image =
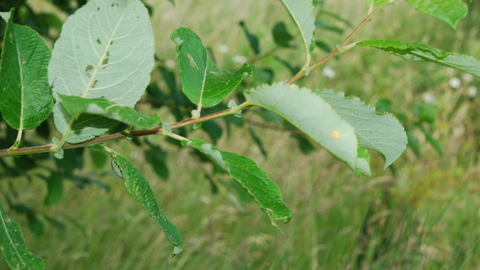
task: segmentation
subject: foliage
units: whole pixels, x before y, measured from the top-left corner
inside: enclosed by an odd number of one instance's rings
[[[279,187],[249,158],[222,150],[200,139],[188,138],[188,125],[195,130],[202,128],[216,141],[223,129],[213,120],[222,117],[228,120],[227,125],[238,125],[250,116],[251,107],[262,108],[254,112],[266,120],[300,130],[303,134],[296,137],[304,145],[313,140],[349,166],[357,176],[371,174],[369,148],[385,156],[385,168],[391,165],[402,153],[408,144],[419,154],[414,138],[390,112],[395,112],[385,100],[381,113],[356,98],[347,98],[343,93],[330,90],[312,90],[293,84],[334,57],[361,45],[384,50],[407,60],[434,62],[479,76],[480,63],[472,57],[438,50],[427,45],[389,40],[371,40],[349,43],[356,33],[376,14],[394,1],[366,1],[370,9],[366,18],[354,29],[350,35],[323,58],[311,65],[311,54],[316,45],[328,50],[328,45],[313,40],[315,25],[312,1],[282,1],[298,28],[305,48],[304,66],[299,68],[277,59],[291,71],[293,76],[286,81],[270,82],[272,77],[267,69],[253,68],[247,64],[235,72],[225,71],[216,66],[214,59],[207,59],[208,52],[195,32],[188,28],[180,27],[170,36],[177,46],[177,60],[182,90],[177,89],[174,74],[156,61],[153,48],[154,38],[147,7],[139,0],[117,0],[109,1],[93,0],[87,3],[77,1],[81,7],[66,20],[51,52],[44,41],[34,30],[14,22],[15,8],[0,14],[6,22],[1,68],[0,87],[2,117],[8,125],[2,144],[8,149],[0,150],[0,156],[18,156],[11,165],[0,160],[4,176],[21,177],[54,154],[57,167],[38,176],[46,180],[49,192],[44,204],[49,206],[60,202],[63,194],[63,179],[73,180],[77,185],[96,184],[108,190],[102,183],[94,179],[73,175],[74,169],[83,167],[83,149],[89,147],[100,152],[92,154],[99,164],[106,163],[105,153],[112,159],[112,169],[123,181],[128,192],[156,221],[174,247],[174,256],[182,251],[180,232],[160,208],[148,182],[137,168],[115,151],[102,144],[125,138],[141,146],[140,136],[166,136],[177,145],[191,146],[200,159],[212,163],[218,171],[223,171],[241,187],[239,194],[248,194],[269,217],[273,225],[280,229],[275,220],[288,223],[293,215],[283,198]],[[12,269],[44,269],[44,261],[26,250],[22,234],[17,223],[11,220],[0,204],[0,230],[2,249],[6,261]],[[455,29],[458,20],[466,16],[466,5],[460,1],[434,0],[428,1],[407,1],[417,10],[445,21]],[[178,122],[167,124],[156,114],[149,117],[135,108],[146,89],[152,107],[160,107],[169,101],[174,103],[168,107]],[[168,169],[160,147],[145,140],[142,144],[148,147],[147,159],[161,177],[168,178]],[[435,122],[435,114],[425,106],[417,109],[418,120],[415,124],[425,135],[428,141],[441,153],[441,146],[422,124]],[[281,47],[289,48],[293,38],[282,21],[273,28],[274,41]],[[150,81],[150,74],[156,63],[169,88],[169,93],[160,92]],[[260,55],[259,39],[246,28],[243,21],[242,26],[255,54]],[[34,230],[41,233],[34,211],[26,210]],[[44,139],[38,140],[24,135],[24,129],[34,129]],[[250,129],[250,135],[266,157],[267,152],[256,134]],[[49,122],[50,115],[60,136],[52,135]],[[236,88],[239,105],[233,100],[225,101]],[[18,209],[8,194],[4,193],[10,209]],[[245,82],[245,78],[254,76],[252,81]],[[57,4],[67,10],[70,6]]]

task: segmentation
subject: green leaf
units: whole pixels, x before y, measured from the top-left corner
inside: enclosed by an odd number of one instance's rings
[[[312,4],[312,0],[282,0],[282,1],[290,13],[298,27],[301,33],[303,39],[306,55],[306,66],[310,66],[310,54],[315,47],[315,44],[313,40],[314,36],[315,26],[315,19],[312,13],[314,8]]]
[[[452,28],[456,29],[457,22],[466,16],[468,12],[468,6],[460,0],[405,0],[412,6],[419,11],[428,15],[435,17],[444,21],[449,24]]]
[[[368,6],[375,8],[381,6],[390,2],[393,2],[393,0],[365,0],[365,2],[366,2]]]
[[[258,55],[260,52],[260,45],[257,36],[253,34],[250,32],[245,24],[246,23],[242,21],[238,23],[244,31],[246,37],[249,42],[250,46],[254,52],[255,55]]]
[[[259,149],[264,157],[267,157],[268,155],[267,151],[266,150],[263,145],[263,143],[259,137],[255,134],[254,130],[250,127],[249,129],[249,133],[252,139]]]
[[[129,162],[114,151],[105,147],[105,151],[110,154],[112,161],[112,169],[118,176],[124,180],[124,184],[127,190],[133,197],[133,198],[141,203],[143,208],[153,217],[160,226],[169,240],[174,246],[174,255],[175,255],[181,252],[181,247],[182,242],[180,233],[176,227],[159,208],[153,192],[149,184],[140,171]]]
[[[290,42],[293,40],[293,36],[289,33],[284,22],[278,22],[274,27],[272,31],[273,37],[276,44],[283,47],[291,47],[291,46]]]
[[[58,203],[61,199],[63,195],[63,181],[61,177],[58,173],[52,173],[50,177],[50,178],[47,179],[47,183],[48,193],[44,203],[47,206],[52,206]]]
[[[340,159],[344,161],[355,171],[357,167],[357,153],[358,143],[354,128],[346,121],[324,100],[320,96],[309,89],[296,87],[296,86],[283,83],[278,83],[270,86],[266,85],[254,89],[246,90],[244,93],[247,101],[253,104],[271,111],[281,116]]]
[[[420,157],[422,156],[420,147],[420,143],[416,137],[412,134],[409,132],[407,132],[408,144],[408,145],[412,150],[414,152],[415,156]]]
[[[66,20],[59,38],[56,42],[52,54],[48,74],[56,100],[59,94],[87,98],[104,98],[123,106],[133,107],[143,93],[150,80],[150,75],[154,62],[154,40],[147,9],[141,1],[127,0],[113,0],[109,1],[93,0],[82,7]],[[63,134],[69,131],[69,126],[72,120],[70,116],[57,107],[54,114],[56,127]],[[88,133],[90,137],[98,136],[106,130],[101,125],[90,118],[92,124],[86,125],[80,133]],[[84,141],[86,137],[68,137],[67,142],[76,143]]]
[[[6,262],[12,269],[39,270],[44,269],[44,261],[27,250],[25,244],[22,232],[20,226],[13,220],[7,216],[1,204],[0,205],[0,248],[2,251]]]
[[[151,129],[159,125],[161,119],[158,114],[151,116],[144,115],[130,107],[122,106],[103,98],[87,99],[76,96],[70,96],[58,95],[58,100],[68,114],[76,118],[85,113],[93,115],[100,115],[132,126],[141,129]]]
[[[341,117],[353,126],[358,139],[361,146],[370,149],[374,150],[382,154],[385,158],[385,168],[392,164],[405,150],[408,142],[404,128],[394,116],[390,114],[377,114],[374,108],[364,104],[359,98],[345,98],[344,93],[336,93],[330,90],[325,90],[314,92],[331,105],[334,110],[341,115]]]
[[[275,220],[281,220],[286,224],[292,219],[292,213],[282,201],[281,192],[277,185],[268,178],[267,174],[256,165],[253,161],[246,157],[233,153],[223,151],[199,139],[194,138],[190,138],[186,145],[193,147],[207,156],[216,164],[229,174],[229,176],[244,188],[253,198],[257,203],[269,216],[273,225],[279,227],[275,224]]]
[[[145,160],[149,163],[156,174],[163,179],[166,180],[169,178],[169,170],[167,166],[167,152],[163,151],[160,147],[156,146],[151,146],[151,149],[148,150],[144,152]]]
[[[393,40],[369,40],[367,41],[363,41],[356,44],[358,46],[368,46],[383,50],[395,55],[400,56],[407,60],[432,62],[463,71],[471,74],[480,77],[480,62],[476,59],[470,56],[447,52],[436,49],[423,44],[402,42]]]
[[[51,113],[53,102],[47,75],[48,71],[47,69],[51,54],[50,50],[44,41],[37,32],[30,28],[12,23],[13,13],[13,8],[9,13],[0,11],[0,15],[7,21],[2,51],[1,71],[0,80],[1,84],[0,93],[0,106],[3,118],[11,127],[19,130],[26,129],[32,129],[40,125]],[[21,136],[21,130],[17,140],[18,144]]]
[[[239,70],[233,73],[219,69],[211,60],[207,61],[206,52],[199,37],[191,29],[180,27],[171,35],[171,39],[177,44],[177,50],[178,54],[177,58],[181,73],[180,74],[183,91],[192,102],[200,106],[209,107],[217,105],[241,83],[243,78],[252,75],[252,69],[247,63]]]

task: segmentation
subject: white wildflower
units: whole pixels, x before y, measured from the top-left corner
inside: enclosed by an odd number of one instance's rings
[[[457,89],[461,86],[461,81],[460,79],[456,77],[453,77],[449,79],[448,83],[450,86],[451,87]]]
[[[326,66],[323,70],[323,73],[326,77],[331,78],[335,78],[336,74],[336,72],[334,70],[327,66],[327,68]]]
[[[220,52],[225,54],[226,53],[229,51],[229,46],[224,44],[222,45],[220,45],[218,49],[219,49]]]

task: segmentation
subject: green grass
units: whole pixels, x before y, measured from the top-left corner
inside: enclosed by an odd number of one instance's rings
[[[446,84],[450,77],[463,75],[432,64],[410,63],[378,51],[357,48],[326,64],[338,72],[335,79],[327,79],[317,70],[299,84],[314,88],[327,88],[359,96],[367,103],[374,105],[378,98],[387,97],[392,99],[395,110],[406,112],[411,119],[412,105],[422,103],[422,94],[429,91],[437,101],[439,114],[434,135],[444,146],[445,154],[442,158],[420,137],[424,158],[416,158],[409,149],[395,164],[396,173],[393,177],[390,170],[382,171],[383,159],[375,153],[372,158],[373,177],[355,177],[345,164],[339,162],[319,147],[311,155],[302,155],[295,141],[285,132],[252,125],[268,150],[268,159],[262,156],[258,147],[252,144],[246,128],[234,129],[235,133],[221,138],[218,148],[248,156],[258,163],[282,189],[284,201],[295,214],[290,224],[281,225],[284,235],[270,225],[268,218],[255,204],[241,201],[246,211],[241,214],[230,201],[228,193],[235,194],[225,176],[213,175],[220,189],[219,194],[213,194],[204,173],[210,173],[210,166],[202,163],[187,149],[180,149],[162,139],[150,138],[168,152],[170,179],[162,182],[144,161],[143,152],[132,144],[114,143],[108,144],[136,164],[150,182],[160,206],[182,232],[184,252],[171,259],[172,247],[153,220],[127,193],[120,180],[111,174],[93,176],[111,186],[111,193],[91,185],[82,190],[66,181],[64,198],[58,205],[51,207],[42,206],[47,191],[44,182],[39,180],[14,179],[14,186],[21,192],[16,200],[34,207],[42,220],[48,215],[66,224],[63,232],[46,223],[44,236],[36,236],[29,230],[24,216],[8,212],[23,228],[27,246],[33,253],[45,259],[47,269],[479,269],[480,217],[478,211],[480,206],[479,119],[479,97],[471,100],[466,97],[466,86],[455,91]],[[246,1],[177,1],[175,8],[166,0],[155,5],[152,22],[157,40],[156,53],[163,60],[174,60],[175,46],[168,36],[180,25],[192,28],[215,53],[217,64],[226,70],[240,67],[231,59],[235,55],[244,55],[250,59],[254,57],[237,22],[244,19],[252,32],[259,35],[264,53],[274,47],[269,31],[277,21],[284,20],[292,33],[295,29],[278,1]],[[357,40],[372,38],[387,38],[426,43],[444,50],[471,54],[480,59],[479,4],[473,3],[474,10],[455,33],[444,23],[416,12],[400,0],[396,7],[388,7],[360,32]],[[326,1],[325,8],[358,23],[367,10],[363,1]],[[274,69],[277,81],[288,79],[290,75],[277,61],[269,58],[255,64]],[[277,55],[297,66],[303,63],[302,51],[279,50]],[[319,30],[316,37],[334,46],[341,41],[342,35]],[[225,54],[218,53],[218,46],[227,44],[231,50]],[[90,160],[79,174],[88,174],[92,166]],[[7,181],[0,181],[0,190],[7,190]],[[193,135],[208,139],[205,133],[198,131]],[[318,59],[325,54],[317,51],[312,59]],[[1,257],[0,269],[8,269]],[[471,84],[480,86],[476,78]],[[160,113],[167,121],[170,116]],[[151,110],[145,105],[141,110]]]

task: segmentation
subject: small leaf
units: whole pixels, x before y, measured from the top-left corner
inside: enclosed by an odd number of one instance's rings
[[[407,0],[407,2],[419,11],[428,15],[435,17],[444,21],[450,25],[455,30],[458,21],[466,16],[468,12],[468,6],[460,0]]]
[[[241,83],[244,77],[252,75],[252,69],[247,63],[239,70],[234,73],[227,72],[220,69],[210,60],[206,60],[206,51],[199,37],[191,29],[180,27],[171,36],[172,40],[177,43],[177,50],[178,54],[177,58],[181,73],[180,74],[183,92],[192,102],[200,106],[209,107],[217,105]]]
[[[163,230],[166,236],[174,246],[174,255],[181,252],[181,238],[180,233],[176,227],[159,208],[153,192],[149,184],[137,168],[133,166],[130,162],[125,159],[111,149],[105,148],[105,151],[111,155],[112,161],[112,168],[117,175],[124,180],[124,184],[127,190],[133,197],[133,198],[141,203],[143,208],[153,217]]]
[[[7,22],[2,51],[1,72],[0,79],[1,83],[0,88],[0,106],[3,118],[10,126],[20,131],[19,137],[22,129],[32,129],[40,125],[51,113],[53,104],[53,100],[47,76],[48,71],[47,69],[51,54],[50,50],[44,41],[37,32],[30,28],[12,23],[13,15],[13,8],[10,13],[2,12],[0,14]],[[18,145],[20,138],[17,138]]]
[[[287,47],[287,48],[291,46],[290,42],[293,40],[293,36],[289,33],[284,22],[278,22],[274,27],[272,31],[273,37],[276,44],[283,47]]]
[[[315,19],[312,13],[314,8],[312,4],[312,0],[282,0],[282,1],[290,13],[298,27],[301,33],[303,39],[306,55],[306,66],[309,66],[310,62],[310,54],[315,46],[312,46],[313,42],[315,27]]]
[[[385,114],[381,115],[376,113],[374,108],[366,105],[358,98],[345,98],[343,93],[336,93],[330,90],[325,90],[314,92],[330,104],[334,110],[342,116],[342,118],[352,125],[355,129],[356,134],[361,146],[370,149],[374,150],[385,156],[385,168],[392,164],[406,149],[407,139],[404,128],[394,116],[390,114]]]
[[[48,71],[49,81],[53,86],[53,90],[56,100],[58,94],[88,98],[104,98],[123,106],[133,107],[145,90],[150,81],[150,75],[154,62],[154,41],[148,13],[142,1],[126,0],[93,0],[77,10],[73,15],[69,16],[64,24],[59,38],[55,43]],[[59,108],[54,108],[55,124],[62,134],[69,132],[69,127],[72,119]],[[94,118],[84,120],[92,121],[88,125],[84,125],[77,133],[87,132],[91,134],[90,138],[102,134],[106,129],[102,126],[106,121],[95,122]],[[76,141],[70,137],[67,141],[73,143],[83,142],[90,137],[75,136]],[[57,125],[67,122],[66,127]]]
[[[243,29],[248,41],[249,41],[250,46],[254,52],[255,55],[258,55],[260,52],[260,47],[259,42],[257,36],[253,34],[250,32],[245,24],[246,23],[242,21],[238,23],[242,28]]]
[[[366,2],[368,6],[370,6],[374,8],[381,6],[390,2],[392,2],[395,0],[365,0],[365,2]]]
[[[122,106],[103,98],[87,99],[76,96],[70,96],[58,95],[58,99],[66,112],[72,117],[76,118],[85,113],[93,115],[98,115],[112,119],[140,129],[151,129],[159,125],[161,119],[158,115],[148,116],[144,115],[130,107]]]
[[[249,133],[251,137],[260,150],[263,156],[266,157],[268,156],[266,149],[265,149],[261,140],[255,133],[253,129],[251,128],[249,128]]]
[[[319,95],[314,93],[309,89],[296,87],[296,86],[283,83],[278,83],[270,86],[266,85],[254,89],[246,90],[244,93],[247,101],[253,104],[271,111],[281,116],[310,137],[340,159],[345,161],[355,172],[356,168],[358,143],[354,128],[346,121],[324,100]]]
[[[61,199],[63,195],[63,180],[61,176],[57,173],[52,173],[50,177],[50,178],[47,179],[47,183],[48,193],[44,203],[47,206],[52,206],[58,203]]]
[[[157,146],[152,146],[149,150],[144,152],[145,154],[145,159],[151,166],[156,174],[163,179],[166,180],[169,178],[169,170],[167,166],[167,153]]]
[[[420,144],[418,140],[414,135],[409,132],[407,132],[408,144],[408,145],[412,150],[414,152],[415,156],[420,157],[422,156],[420,148]]]
[[[356,44],[358,46],[368,46],[383,50],[395,55],[400,56],[407,60],[432,62],[463,71],[471,74],[480,77],[480,62],[476,59],[470,56],[447,52],[432,48],[426,45],[415,43],[409,43],[392,40],[370,40],[366,41],[363,41]]]
[[[20,226],[13,220],[7,216],[1,204],[0,205],[0,248],[2,251],[6,262],[12,269],[31,270],[40,270],[44,269],[44,261],[27,250],[25,244],[22,232]]]
[[[194,138],[190,138],[186,145],[193,147],[207,156],[216,164],[229,174],[229,176],[244,188],[253,198],[257,203],[269,216],[273,225],[278,227],[273,220],[281,220],[285,223],[288,223],[292,217],[292,213],[282,201],[281,192],[277,185],[268,178],[267,174],[256,165],[253,161],[246,157],[233,153],[223,151],[199,139]]]

